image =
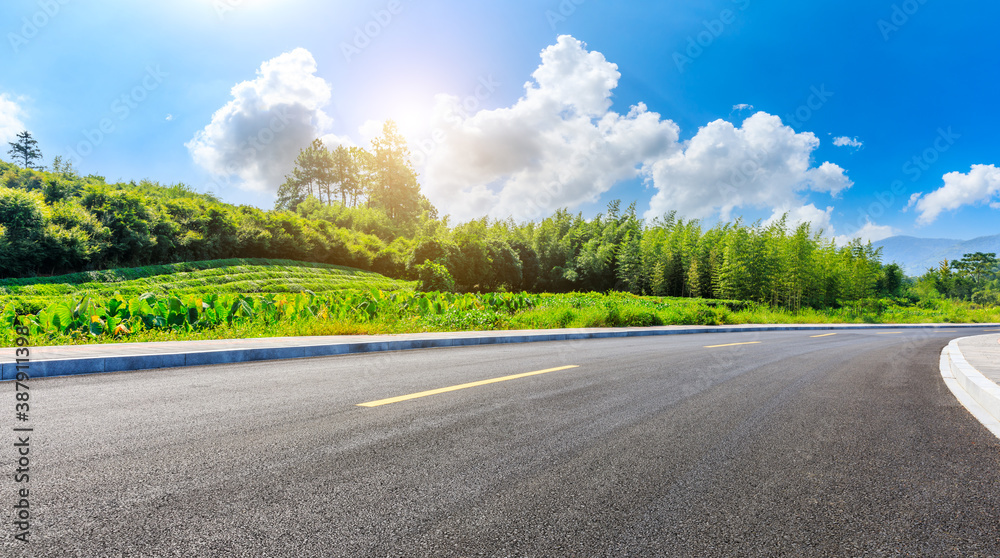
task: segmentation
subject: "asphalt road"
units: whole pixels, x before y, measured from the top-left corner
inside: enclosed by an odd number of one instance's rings
[[[978,333],[967,329],[954,333],[853,331],[819,337],[823,332],[782,332],[671,336],[441,349],[36,380],[32,381],[31,543],[12,542],[13,460],[9,421],[1,425],[3,556],[1000,556],[1000,443],[957,402],[939,377],[939,352],[949,339]],[[482,380],[572,365],[577,366],[368,408],[358,404]],[[13,384],[0,384],[0,417],[13,414]]]

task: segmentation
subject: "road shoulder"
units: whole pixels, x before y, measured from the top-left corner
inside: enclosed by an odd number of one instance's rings
[[[1000,439],[1000,386],[996,381],[1000,374],[1000,336],[992,334],[954,339],[942,350],[940,362],[941,374],[946,384],[958,400],[988,429]]]

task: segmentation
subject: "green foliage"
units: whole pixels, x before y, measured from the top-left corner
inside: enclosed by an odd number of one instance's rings
[[[1000,308],[985,309],[959,302],[935,301],[925,308],[906,299],[872,299],[863,303],[864,311],[861,315],[848,308],[818,311],[808,308],[793,312],[766,304],[686,298],[639,296],[623,293],[576,293],[533,295],[524,293],[463,294],[348,288],[321,293],[313,292],[252,294],[207,292],[183,294],[161,293],[61,296],[28,313],[19,310],[11,303],[0,302],[0,344],[11,347],[13,324],[27,326],[37,342],[46,344],[296,335],[322,335],[342,333],[376,333],[484,329],[588,327],[644,327],[660,325],[716,325],[746,323],[850,323],[1000,322]]]
[[[946,297],[950,299],[972,301],[978,304],[991,305],[993,291],[1000,289],[1000,263],[994,253],[965,254],[961,260],[955,261],[943,260],[937,269],[930,269],[919,278],[914,289],[924,298]]]
[[[119,293],[107,297],[83,296],[56,300],[37,312],[19,314],[11,303],[0,310],[0,326],[9,332],[16,325],[28,327],[30,334],[44,339],[83,338],[110,340],[130,337],[134,332],[165,331],[180,334],[230,327],[235,324],[258,323],[264,326],[330,320],[365,323],[388,319],[399,320],[413,316],[426,318],[430,324],[454,326],[460,324],[479,329],[497,327],[500,315],[509,315],[531,307],[538,297],[525,294],[473,294],[457,295],[452,293],[399,291],[389,293],[375,288],[368,290],[349,289],[319,294],[308,290],[298,294],[267,294],[263,295],[202,293],[181,295],[148,293],[127,297]],[[14,341],[9,333],[3,333],[6,344]]]
[[[40,172],[3,163],[0,167],[0,255],[0,278],[62,273],[119,266],[134,266],[237,257],[264,258],[285,258],[373,269],[377,262],[380,269],[401,277],[405,267],[406,253],[399,253],[400,243],[391,251],[386,248],[404,233],[376,209],[356,208],[337,224],[322,214],[313,218],[281,212],[269,212],[246,206],[237,207],[219,202],[213,195],[196,192],[182,184],[164,186],[148,181],[108,185],[99,177],[80,178],[69,165],[56,160],[52,172]],[[382,238],[357,229],[376,231]]]
[[[159,296],[212,293],[221,294],[292,293],[309,291],[321,293],[350,289],[412,290],[413,283],[393,280],[375,273],[346,267],[284,260],[230,259],[94,271],[51,277],[0,280],[0,304],[7,302],[16,303],[19,311],[34,311],[42,304],[61,298],[78,298],[85,295],[97,298],[116,295],[135,296],[150,292]]]
[[[448,270],[442,265],[432,261],[426,261],[422,264],[415,266],[419,283],[419,290],[424,291],[438,291],[453,292],[455,289],[455,282]]]
[[[373,223],[371,216],[367,216],[368,225],[376,224],[381,231],[411,225],[427,208],[432,213],[437,213],[421,194],[416,174],[410,162],[408,149],[394,122],[390,120],[385,122],[382,135],[372,140],[372,152],[357,147],[349,148],[341,145],[330,151],[319,138],[314,140],[310,146],[299,151],[292,172],[278,188],[275,209],[297,211],[310,217],[318,214],[334,223],[345,217],[343,211],[320,212],[318,208],[338,205],[342,208],[357,208],[360,202],[366,202],[368,207],[379,211],[391,223]],[[302,206],[310,203],[302,213]],[[382,236],[387,241],[393,240]]]
[[[46,214],[47,208],[41,195],[37,192],[30,192],[0,187],[0,274],[11,275],[26,273],[36,268],[44,260],[44,255],[38,249],[45,237],[46,229]]]
[[[369,196],[371,205],[382,210],[392,219],[404,222],[415,219],[421,212],[421,195],[416,173],[409,160],[409,153],[405,140],[399,133],[396,125],[391,119],[384,123],[382,135],[372,140],[371,170],[374,175]]]
[[[843,308],[857,317],[873,314],[869,300],[908,297],[972,299],[974,292],[1000,289],[990,254],[971,255],[911,284],[895,264],[882,265],[880,251],[858,240],[841,247],[804,224],[791,230],[783,218],[767,224],[736,221],[707,228],[696,220],[685,221],[672,212],[648,223],[637,216],[634,204],[624,208],[615,200],[605,213],[589,219],[560,210],[538,222],[518,223],[481,218],[452,226],[421,198],[405,144],[390,122],[368,151],[358,148],[328,149],[318,141],[300,153],[294,211],[266,211],[246,206],[235,207],[183,185],[164,186],[150,181],[109,185],[97,175],[83,178],[61,161],[53,162],[53,172],[39,172],[3,163],[0,173],[0,278],[231,258],[278,258],[348,266],[399,278],[424,280],[424,288],[464,292],[523,291],[539,292],[620,291],[641,295],[747,301],[789,310]],[[299,282],[267,285],[266,292],[295,292]],[[247,286],[245,292],[260,292],[260,286]],[[36,303],[37,294],[22,293]]]
[[[1000,291],[994,290],[985,290],[983,291],[979,291],[973,294],[972,298],[972,302],[979,305],[997,307],[995,306],[1000,306]]]

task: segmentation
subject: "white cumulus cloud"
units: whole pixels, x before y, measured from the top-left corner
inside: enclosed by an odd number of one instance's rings
[[[22,110],[18,102],[5,93],[0,93],[0,141],[4,146],[7,142],[15,140],[15,135],[27,129],[21,120]]]
[[[214,175],[227,178],[238,177],[244,188],[257,191],[275,191],[291,170],[299,150],[321,135],[332,123],[322,109],[331,99],[331,86],[316,74],[317,66],[312,54],[306,49],[298,48],[262,63],[255,79],[237,84],[231,89],[232,99],[214,114],[210,123],[186,144],[195,162]]]
[[[602,53],[586,51],[585,44],[569,36],[559,36],[557,43],[541,51],[541,64],[532,75],[534,80],[525,84],[525,94],[513,106],[466,115],[457,97],[442,95],[437,98],[432,123],[438,134],[437,146],[427,157],[423,182],[426,195],[445,212],[461,220],[486,215],[524,219],[540,218],[560,207],[573,207],[596,200],[618,182],[639,176],[653,161],[671,154],[677,147],[679,127],[639,103],[625,115],[610,110],[612,93],[620,76],[616,65],[606,60]]]
[[[848,147],[859,148],[863,146],[863,142],[860,141],[856,138],[852,138],[844,136],[834,138],[833,143],[835,146],[842,147]]]
[[[827,162],[814,167],[810,157],[820,142],[812,133],[797,133],[777,117],[760,111],[746,119],[740,128],[720,119],[702,128],[690,141],[679,142],[679,126],[637,102],[625,115],[611,110],[613,93],[620,77],[618,67],[574,37],[565,35],[541,52],[541,63],[525,86],[525,94],[512,106],[466,114],[456,96],[438,96],[432,122],[436,134],[435,147],[427,156],[422,181],[425,193],[439,208],[460,220],[484,215],[530,219],[546,216],[559,207],[573,208],[596,200],[620,181],[641,177],[657,189],[645,216],[653,219],[672,209],[687,217],[706,217],[717,214],[727,219],[733,209],[746,206],[786,210],[828,229],[830,210],[819,210],[802,198],[810,191],[836,195],[853,184],[838,165]],[[734,110],[750,108],[746,104],[734,106]]]
[[[758,112],[745,120],[740,127],[720,119],[701,127],[695,136],[683,144],[683,149],[656,161],[651,168],[652,180],[657,192],[651,200],[647,218],[657,217],[670,210],[676,210],[684,216],[704,218],[718,214],[724,219],[729,219],[733,210],[741,207],[786,208],[803,205],[799,195],[810,190],[835,195],[853,185],[841,167],[827,161],[813,168],[810,156],[820,143],[814,134],[807,132],[797,133],[774,115]]]
[[[944,186],[916,200],[916,208],[919,213],[918,224],[931,224],[943,211],[956,210],[963,206],[988,203],[993,208],[999,208],[997,197],[1000,197],[1000,169],[994,165],[984,165],[978,164],[972,166],[969,173],[953,172],[948,173],[943,176]]]

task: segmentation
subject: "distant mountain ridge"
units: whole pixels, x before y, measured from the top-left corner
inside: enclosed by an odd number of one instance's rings
[[[928,268],[937,267],[942,260],[946,259],[950,260],[961,259],[964,254],[979,252],[991,252],[1000,254],[1000,235],[986,236],[964,241],[951,239],[929,239],[906,236],[894,236],[873,243],[874,246],[883,248],[883,263],[896,262],[902,266],[906,274],[912,276],[922,275]]]

